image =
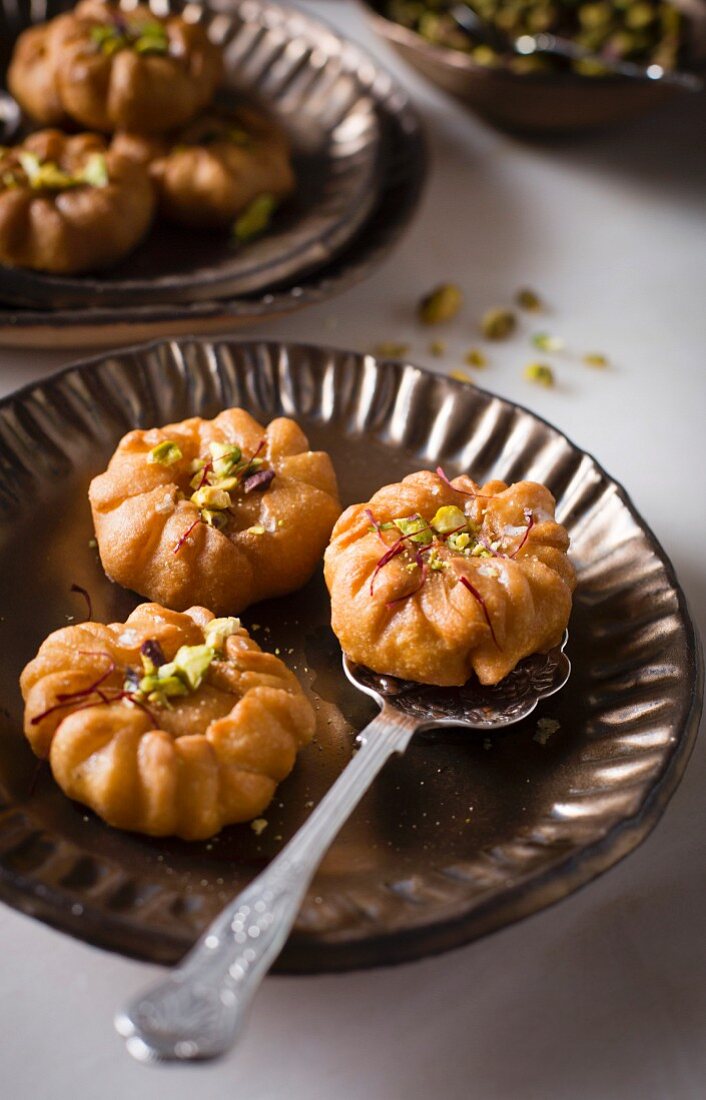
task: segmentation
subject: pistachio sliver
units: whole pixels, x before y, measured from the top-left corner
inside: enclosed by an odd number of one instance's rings
[[[431,521],[431,527],[440,534],[450,534],[455,531],[462,529],[466,526],[466,517],[463,511],[456,506],[443,506],[438,509]]]
[[[241,243],[247,243],[267,230],[278,203],[274,195],[268,193],[264,193],[254,199],[241,214],[236,221],[233,228],[233,233],[237,241]]]
[[[157,464],[165,466],[171,466],[181,460],[183,456],[178,444],[170,440],[165,440],[158,444],[149,451],[147,455],[147,460],[148,464]]]
[[[235,617],[223,617],[214,619],[206,625],[205,636],[206,644],[216,651],[221,651],[227,638],[237,633],[241,630],[241,622],[239,618]]]
[[[418,318],[423,324],[430,325],[446,322],[454,318],[462,307],[463,297],[461,290],[456,284],[446,283],[438,286],[422,299],[418,307]]]
[[[228,509],[231,505],[231,498],[227,491],[216,486],[205,485],[193,493],[190,499],[199,509],[222,510]]]

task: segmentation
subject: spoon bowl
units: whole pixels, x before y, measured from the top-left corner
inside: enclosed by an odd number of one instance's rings
[[[485,731],[490,731],[514,724],[522,720],[535,710],[540,700],[553,695],[564,687],[571,673],[571,663],[565,652],[568,636],[566,631],[561,643],[544,654],[535,654],[522,660],[499,684],[484,687],[474,676],[462,687],[448,688],[416,683],[377,673],[352,661],[344,655],[343,668],[349,681],[383,707],[386,701],[397,710],[418,720],[420,728],[462,726]]]

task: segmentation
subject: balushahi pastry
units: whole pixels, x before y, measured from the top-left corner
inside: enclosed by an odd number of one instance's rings
[[[33,133],[21,144],[0,150],[0,263],[60,274],[73,274],[103,268],[125,257],[143,238],[150,226],[155,206],[153,189],[144,167],[117,154],[100,135],[88,134],[66,136],[55,129]]]
[[[295,180],[290,160],[289,142],[281,129],[273,122],[250,108],[241,107],[228,112],[213,110],[205,113],[169,138],[152,138],[124,133],[116,135],[116,148],[122,153],[148,165],[151,177],[157,189],[161,213],[172,221],[191,227],[216,228],[228,226],[250,206],[250,219],[257,218],[254,232],[264,229],[276,205],[294,190]]]
[[[315,723],[313,711],[293,673],[276,656],[263,652],[235,618],[217,619],[203,607],[192,607],[182,615],[151,603],[139,606],[125,622],[108,625],[90,622],[61,629],[49,636],[20,676],[25,708],[25,732],[36,755],[49,760],[54,777],[69,797],[87,805],[112,826],[158,836],[175,835],[188,840],[209,838],[226,825],[255,818],[267,807],[279,782],[291,772],[298,750],[311,740]]]
[[[97,0],[84,0],[71,11],[58,16],[46,24],[28,29],[18,38],[8,72],[8,86],[20,105],[36,121],[45,125],[62,125],[71,119],[83,126],[110,133],[119,128],[144,133],[162,132],[188,122],[211,100],[221,74],[222,58],[220,49],[210,41],[202,27],[177,15],[160,18],[143,4],[127,11]]]
[[[158,429],[132,431],[122,439],[105,472],[92,480],[89,494],[98,545],[105,572],[111,579],[169,607],[182,610],[195,602],[211,607],[217,614],[236,614],[250,604],[296,590],[310,578],[320,560],[340,509],[335,473],[327,453],[310,451],[307,438],[294,421],[279,417],[265,429],[243,409],[229,409],[210,421],[198,417]]]
[[[450,481],[440,468],[436,473],[420,472],[379,490],[368,503],[350,506],[338,520],[325,556],[325,574],[332,602],[332,625],[345,653],[353,660],[383,674],[441,686],[463,685],[474,672],[482,684],[497,684],[524,656],[546,651],[561,641],[570,613],[576,574],[567,555],[569,540],[566,530],[555,519],[555,501],[546,487],[529,481],[509,486],[496,480],[480,487],[465,475]]]

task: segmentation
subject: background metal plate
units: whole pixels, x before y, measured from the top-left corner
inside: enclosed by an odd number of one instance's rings
[[[14,304],[56,308],[83,306],[121,306],[183,302],[252,293],[307,273],[327,263],[358,231],[375,203],[382,176],[379,122],[371,87],[378,73],[370,61],[318,22],[297,11],[261,0],[213,0],[204,6],[177,0],[150,0],[155,12],[182,12],[201,23],[224,51],[224,74],[219,99],[225,103],[245,100],[260,106],[278,120],[291,139],[298,189],[277,214],[269,233],[243,248],[236,248],[227,230],[204,232],[157,222],[143,243],[123,261],[104,273],[65,277],[0,267],[0,299]],[[0,72],[6,65],[19,29],[42,22],[73,5],[65,0],[0,0]]]
[[[0,720],[0,898],[92,943],[166,963],[178,958],[227,899],[258,871],[300,824],[350,756],[353,733],[371,717],[371,705],[344,678],[321,575],[292,597],[259,605],[243,616],[263,646],[278,647],[315,698],[318,732],[265,815],[270,825],[258,839],[247,826],[231,827],[208,844],[156,840],[114,831],[62,794],[44,765],[34,780],[35,760],[21,733],[21,703],[16,677],[47,633],[84,614],[71,583],[83,584],[92,594],[97,619],[123,619],[137,599],[104,579],[94,548],[86,488],[125,431],[240,404],[264,420],[282,414],[297,417],[315,445],[331,452],[346,505],[417,468],[443,464],[450,475],[465,469],[479,479],[531,477],[548,483],[559,500],[558,516],[569,527],[579,577],[568,652],[575,669],[568,687],[524,722],[492,738],[449,730],[416,739],[405,757],[391,761],[330,850],[310,891],[278,969],[311,972],[402,961],[456,946],[556,901],[617,861],[642,840],[657,819],[683,771],[698,726],[703,678],[698,642],[671,564],[619,486],[588,456],[531,413],[475,388],[413,368],[340,351],[278,344],[188,341],[153,345],[90,361],[21,391],[0,404],[0,691],[5,709]],[[539,717],[556,718],[561,726],[545,746],[533,739]]]
[[[346,248],[318,271],[287,283],[277,289],[246,297],[169,305],[134,305],[127,307],[92,306],[68,309],[28,309],[0,307],[0,345],[56,348],[111,345],[159,336],[221,331],[283,314],[325,301],[367,277],[394,247],[416,210],[426,174],[426,156],[418,117],[404,92],[384,71],[373,69],[374,77],[370,85],[381,132],[382,172],[377,201],[366,222]]]

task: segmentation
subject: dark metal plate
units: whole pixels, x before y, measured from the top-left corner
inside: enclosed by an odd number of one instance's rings
[[[395,962],[456,946],[554,902],[616,862],[643,839],[659,816],[683,771],[695,734],[703,695],[700,650],[682,593],[665,554],[624,493],[593,460],[533,414],[484,392],[414,368],[345,352],[276,344],[184,341],[128,350],[69,369],[0,402],[0,693],[0,896],[7,902],[90,942],[147,959],[170,963],[180,957],[215,913],[289,838],[349,758],[355,732],[372,716],[372,703],[349,684],[343,673],[321,576],[290,598],[257,606],[244,617],[263,646],[277,646],[313,695],[318,715],[318,733],[267,811],[268,827],[258,839],[248,826],[232,827],[208,844],[153,840],[112,830],[60,792],[45,765],[34,780],[35,762],[22,734],[18,674],[47,633],[84,614],[72,582],[90,590],[98,619],[123,619],[137,600],[104,578],[94,549],[86,489],[124,431],[242,404],[260,418],[291,414],[334,459],[345,503],[366,498],[380,485],[423,466],[515,479],[527,476],[547,482],[559,500],[559,515],[570,531],[579,580],[567,652],[575,668],[568,686],[521,723],[492,738],[450,729],[416,739],[405,757],[391,761],[330,850],[308,895],[295,930],[278,964],[281,970],[312,972]],[[556,718],[561,727],[545,745],[534,739],[539,717]]]
[[[363,226],[347,246],[319,270],[274,289],[250,296],[174,304],[152,304],[117,307],[93,305],[65,309],[0,308],[0,345],[46,347],[112,346],[150,337],[229,330],[326,301],[367,277],[390,252],[411,220],[419,200],[426,174],[426,157],[418,118],[405,93],[385,72],[365,66],[361,73],[375,76],[370,88],[381,132],[382,172],[375,206]]]
[[[228,231],[200,232],[157,222],[145,241],[122,262],[102,274],[65,277],[0,267],[0,300],[18,305],[57,308],[96,306],[118,307],[203,300],[263,291],[323,266],[352,239],[373,208],[382,176],[379,120],[371,88],[379,74],[370,61],[322,25],[302,13],[261,0],[214,0],[203,6],[179,0],[151,0],[156,11],[182,11],[203,24],[212,39],[223,47],[225,64],[220,100],[226,104],[244,99],[266,109],[290,136],[297,179],[297,191],[276,215],[269,233],[245,247],[236,248]],[[20,1],[0,0],[0,36],[6,56],[19,28],[41,22],[72,5],[65,0]],[[9,29],[3,35],[3,18]]]

